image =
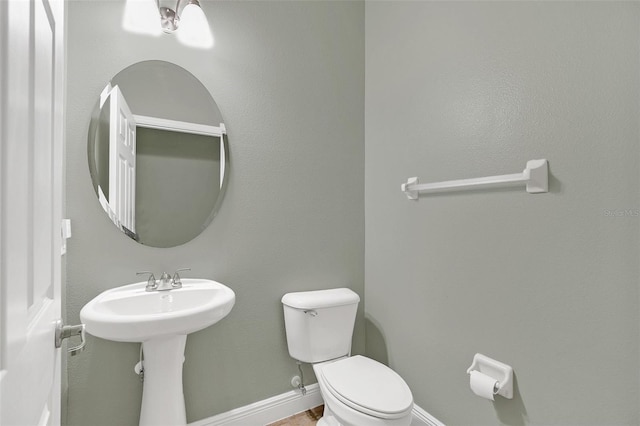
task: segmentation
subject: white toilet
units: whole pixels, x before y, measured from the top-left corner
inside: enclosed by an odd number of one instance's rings
[[[324,416],[317,424],[321,426],[410,426],[412,419],[413,398],[409,387],[399,375],[385,365],[363,356],[350,356],[351,343],[359,296],[346,287],[328,290],[288,293],[282,297],[289,354],[296,360],[312,364],[325,403]]]

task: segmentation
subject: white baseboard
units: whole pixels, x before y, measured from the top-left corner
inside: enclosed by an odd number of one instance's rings
[[[263,426],[318,406],[324,404],[317,383],[306,387],[307,391],[304,397],[299,391],[294,390],[223,413],[201,420],[189,424],[189,426]],[[414,404],[412,426],[446,426],[420,407]]]
[[[420,407],[414,403],[413,412],[413,418],[411,426],[446,426],[433,416]]]
[[[302,396],[300,391],[294,390],[251,404],[205,419],[190,423],[189,426],[262,426],[324,404],[317,384],[306,386],[307,391],[305,396]]]

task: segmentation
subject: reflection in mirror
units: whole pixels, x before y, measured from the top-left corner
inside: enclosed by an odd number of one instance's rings
[[[156,247],[171,247],[186,243],[201,233],[212,220],[220,205],[225,187],[228,168],[228,143],[225,127],[219,109],[205,87],[192,75],[181,67],[162,61],[145,61],[133,65],[118,73],[105,87],[92,114],[88,140],[89,167],[96,195],[104,211],[118,229],[139,243]]]

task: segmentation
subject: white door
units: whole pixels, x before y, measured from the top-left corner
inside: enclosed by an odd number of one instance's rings
[[[0,390],[0,422],[1,426],[18,425],[57,425],[60,421],[60,377],[61,353],[54,345],[54,324],[61,314],[61,243],[60,228],[63,197],[62,186],[64,59],[64,0],[0,0]]]
[[[135,211],[136,157],[136,122],[119,87],[115,85],[110,92],[110,128],[109,141],[110,145],[109,164],[109,203],[120,225],[135,233]]]

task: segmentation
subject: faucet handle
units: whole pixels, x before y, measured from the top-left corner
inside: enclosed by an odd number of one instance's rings
[[[192,269],[190,268],[182,268],[175,271],[172,281],[172,284],[173,288],[180,288],[182,287],[182,283],[180,277],[178,273],[184,271],[189,271]]]
[[[152,271],[140,271],[135,273],[138,275],[150,274],[145,289],[147,291],[152,291],[156,289],[158,285],[158,284]]]

